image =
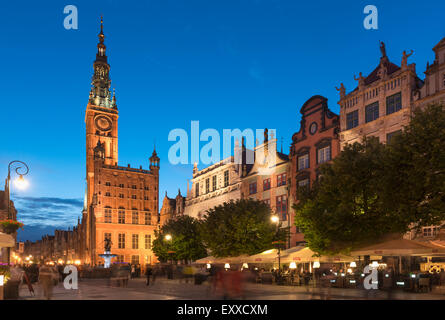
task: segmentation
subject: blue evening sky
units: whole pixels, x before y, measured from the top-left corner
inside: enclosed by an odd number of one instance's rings
[[[385,41],[390,60],[400,65],[402,51],[414,49],[415,53],[409,60],[417,63],[417,73],[422,79],[427,61],[434,61],[432,48],[445,34],[445,1],[352,1],[228,0],[68,1],[1,1],[0,6],[0,98],[1,112],[0,177],[6,177],[8,162],[15,159],[26,161],[30,167],[30,188],[24,192],[15,192],[13,197],[19,210],[19,217],[29,228],[20,234],[21,239],[36,239],[49,230],[75,225],[80,213],[85,184],[85,131],[84,118],[95,56],[100,15],[104,15],[104,29],[111,72],[112,85],[116,90],[119,113],[119,164],[147,168],[154,141],[161,159],[160,186],[161,201],[166,190],[173,198],[179,187],[185,195],[187,179],[191,178],[192,165],[169,165],[167,157],[169,147],[174,143],[167,141],[169,131],[180,127],[190,132],[190,121],[199,120],[201,129],[214,128],[222,133],[222,129],[276,128],[279,139],[284,138],[284,151],[288,152],[292,134],[299,130],[300,108],[307,99],[316,94],[327,96],[332,111],[339,113],[337,86],[343,81],[348,91],[355,88],[354,74],[369,74],[377,65],[380,57],[379,40]],[[368,31],[363,28],[363,8],[370,3],[379,8],[379,29]],[[78,30],[65,30],[63,8],[71,4],[77,6],[79,14]]]

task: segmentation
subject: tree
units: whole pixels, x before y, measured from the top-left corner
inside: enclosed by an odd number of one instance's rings
[[[242,199],[244,200],[231,201],[208,210],[204,218],[201,229],[204,242],[206,246],[215,257],[223,257],[238,256],[244,254],[250,255],[258,253],[273,247],[272,241],[285,239],[285,232],[281,228],[277,233],[277,226],[271,222],[271,218],[272,214],[269,206],[263,202],[250,199]]]
[[[161,262],[165,262],[171,259],[176,260],[193,261],[205,257],[207,253],[201,238],[199,226],[200,222],[191,216],[183,215],[170,220],[164,225],[163,225],[159,231],[155,230],[155,239],[153,242],[153,251]],[[171,235],[171,240],[166,240],[164,236]]]
[[[414,228],[438,224],[445,219],[445,115],[444,108],[440,106],[430,106],[423,110],[416,110],[410,124],[399,134],[393,137],[387,145],[380,144],[376,138],[364,139],[362,144],[357,143],[347,146],[336,159],[320,168],[322,178],[316,182],[311,190],[299,190],[300,203],[294,206],[296,213],[296,225],[301,228],[310,247],[319,254],[330,254],[344,251],[377,241],[390,234],[402,234]]]
[[[357,243],[362,243],[382,236],[388,233],[401,231],[397,224],[393,224],[389,213],[381,197],[382,189],[380,185],[381,178],[385,173],[385,146],[379,143],[376,138],[364,139],[363,144],[356,143],[346,146],[339,156],[330,164],[320,167],[321,179],[315,183],[311,190],[300,189],[298,195],[300,202],[293,207],[296,211],[295,222],[305,235],[305,238],[312,250],[321,254],[331,254],[350,249]]]
[[[391,178],[396,180],[397,187],[391,196],[394,209],[397,215],[403,215],[409,224],[411,229],[419,230],[422,226],[441,225],[445,218],[445,106],[439,105],[430,105],[423,109],[416,109],[412,120],[403,133],[398,135],[388,144],[389,152],[388,170],[394,173]]]

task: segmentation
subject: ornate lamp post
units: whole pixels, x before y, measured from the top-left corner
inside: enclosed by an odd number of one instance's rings
[[[29,171],[29,168],[27,164],[23,162],[18,160],[13,160],[8,165],[8,175],[6,181],[6,188],[5,193],[6,191],[8,209],[7,210],[8,220],[13,218],[11,212],[11,202],[10,204],[11,188],[10,182],[11,180],[11,169],[14,165],[16,174],[19,176],[15,182],[15,185],[20,189],[24,189],[27,187],[28,183],[23,176],[27,175]],[[7,261],[9,266],[10,260],[10,246],[7,249]]]
[[[11,168],[14,164],[16,166],[15,170],[17,175],[19,176],[15,182],[17,187],[20,189],[25,189],[29,183],[22,177],[28,174],[29,170],[27,164],[23,162],[18,160],[13,160],[15,161],[11,161],[8,165],[8,175],[6,181],[7,194],[8,208],[8,219],[12,219],[10,209],[10,197],[11,191],[10,193],[11,185],[10,187],[11,173]]]

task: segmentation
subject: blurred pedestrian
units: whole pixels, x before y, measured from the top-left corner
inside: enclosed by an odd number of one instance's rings
[[[146,279],[146,286],[149,286],[150,284],[150,278],[152,274],[152,268],[148,265],[147,265],[145,273]]]
[[[44,264],[43,263],[39,270],[39,282],[42,287],[44,296],[45,296],[47,300],[50,300],[52,295],[53,287],[53,271],[51,267]]]

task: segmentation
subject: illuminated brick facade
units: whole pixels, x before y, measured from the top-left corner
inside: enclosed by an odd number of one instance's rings
[[[300,130],[292,136],[292,142],[289,155],[289,168],[288,172],[289,188],[290,193],[289,198],[289,207],[298,202],[297,192],[298,188],[311,186],[314,181],[318,178],[319,173],[318,168],[324,163],[328,162],[339,154],[340,150],[340,143],[338,135],[340,127],[339,120],[339,116],[329,110],[326,98],[321,96],[314,96],[307,101],[302,107],[300,111],[302,115]],[[299,243],[304,241],[304,235],[295,227],[294,220],[294,214],[292,214],[290,222],[291,228],[291,236],[290,245],[294,246]]]
[[[86,151],[87,155],[86,172],[87,189],[85,206],[82,219],[85,224],[85,243],[84,262],[94,265],[103,264],[103,259],[98,256],[104,252],[104,237],[111,237],[112,244],[111,253],[118,255],[117,260],[141,265],[155,262],[156,258],[151,249],[151,243],[154,238],[154,231],[158,226],[159,159],[155,150],[150,158],[150,166],[149,170],[118,166],[118,113],[115,95],[111,95],[109,73],[110,69],[105,53],[104,36],[101,24],[101,31],[99,37],[98,51],[94,65],[94,72],[89,100],[86,110]]]

